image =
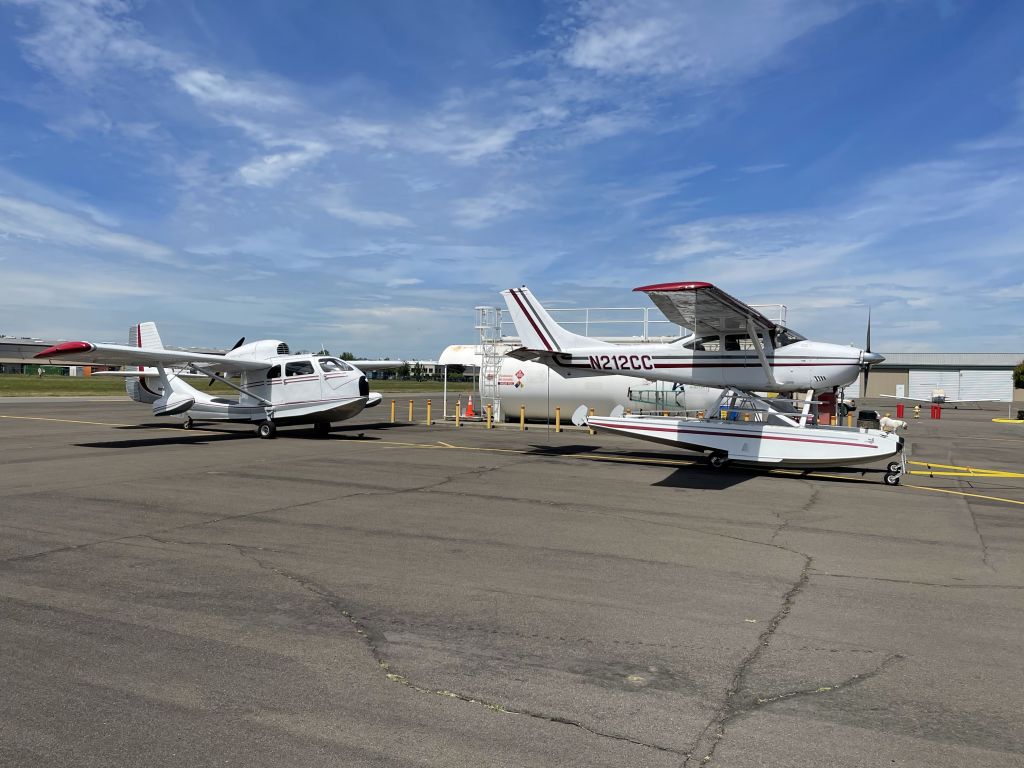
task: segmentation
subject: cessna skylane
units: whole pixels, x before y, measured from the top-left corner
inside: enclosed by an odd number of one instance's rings
[[[127,393],[136,401],[151,404],[154,416],[184,415],[183,427],[190,430],[196,420],[253,423],[260,438],[274,438],[277,425],[312,424],[317,435],[328,434],[331,423],[352,418],[366,408],[380,404],[382,395],[371,392],[362,371],[349,362],[327,354],[291,354],[287,343],[277,340],[262,340],[245,344],[243,339],[225,354],[211,354],[165,348],[154,323],[145,322],[131,328],[128,345],[72,341],[59,343],[40,352],[34,357],[64,364],[70,363],[139,366],[116,374],[125,376]],[[223,383],[239,393],[236,399],[210,395],[184,382],[186,376],[198,376]],[[394,365],[391,361],[366,361],[366,368]]]
[[[777,323],[708,282],[680,282],[644,286],[634,290],[647,294],[669,320],[694,332],[670,343],[611,344],[571,333],[557,324],[526,287],[502,291],[523,347],[508,354],[512,357],[540,362],[560,371],[575,370],[721,388],[721,395],[703,418],[642,415],[587,416],[578,410],[574,420],[595,428],[708,453],[711,466],[720,467],[730,462],[798,466],[834,466],[875,462],[899,456],[888,464],[884,482],[896,486],[905,470],[904,439],[877,429],[814,426],[811,411],[814,393],[844,387],[885,358],[870,351],[870,323],[866,350],[809,340]],[[804,393],[802,401],[754,393]]]

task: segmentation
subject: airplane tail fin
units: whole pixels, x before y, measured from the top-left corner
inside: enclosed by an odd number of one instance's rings
[[[162,388],[158,377],[155,371],[153,376],[126,377],[125,385],[128,396],[136,402],[151,404],[157,401],[162,395]],[[128,334],[128,345],[142,348],[163,349],[164,347],[155,323],[151,322],[141,322],[130,327]],[[144,370],[144,366],[138,366],[140,371]]]
[[[607,346],[605,342],[569,332],[557,323],[525,286],[521,288],[509,289],[502,292],[508,308],[523,346],[532,350],[551,352],[560,352],[567,351],[575,347],[588,347]]]

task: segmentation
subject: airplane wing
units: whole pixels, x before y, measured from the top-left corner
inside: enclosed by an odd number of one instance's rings
[[[33,358],[49,360],[58,363],[69,363],[116,365],[159,365],[184,367],[195,364],[201,365],[204,369],[225,372],[237,372],[266,369],[269,363],[259,361],[238,359],[217,355],[179,350],[75,341],[59,343],[35,354]]]
[[[748,330],[747,324],[749,320],[757,332],[772,330],[777,325],[756,310],[713,285],[705,282],[675,282],[636,287],[634,291],[646,293],[669,321],[692,330],[699,337],[734,332],[743,332]]]
[[[918,398],[906,396],[901,396],[893,394],[880,394],[878,397],[914,402],[927,403],[936,403],[935,398]],[[975,403],[1004,402],[999,400],[991,399],[948,399],[943,396],[941,404]]]
[[[350,360],[349,362],[357,368],[363,371],[385,370],[401,368],[406,362],[399,360]]]

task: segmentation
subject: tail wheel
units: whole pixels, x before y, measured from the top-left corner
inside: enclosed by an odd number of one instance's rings
[[[194,426],[194,422],[192,418],[186,415],[182,423],[182,428],[186,430],[191,430]]]
[[[709,458],[709,462],[710,466],[716,469],[720,469],[726,466],[729,460],[727,454],[722,452],[714,452]]]
[[[900,484],[900,474],[889,472],[891,473],[886,473],[883,479],[884,484],[892,486],[896,486]]]
[[[276,435],[276,427],[272,421],[262,421],[257,428],[257,433],[261,439],[273,439]]]

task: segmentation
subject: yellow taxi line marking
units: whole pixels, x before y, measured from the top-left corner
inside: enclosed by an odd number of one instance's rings
[[[28,420],[75,424],[120,427],[137,427],[140,425],[134,424],[127,424],[64,419],[44,417],[34,417],[22,416],[0,415],[1,419]],[[149,427],[149,429],[174,431],[178,432],[183,431],[180,427]],[[193,428],[192,432],[211,431],[198,428]]]
[[[442,441],[438,441],[438,442],[441,446],[453,449],[457,447],[449,443]]]
[[[908,474],[935,476],[961,476],[995,478],[1024,478],[1024,473],[1002,470],[984,469],[964,466],[940,464],[936,463],[916,461],[907,461],[909,465],[926,467],[926,470],[911,470]]]
[[[903,487],[914,489],[937,492],[989,500],[1024,506],[1024,501],[1004,498],[953,490],[923,486],[907,485]]]

